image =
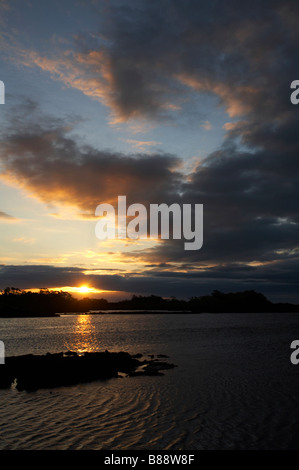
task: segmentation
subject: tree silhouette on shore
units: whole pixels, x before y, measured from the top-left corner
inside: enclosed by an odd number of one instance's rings
[[[32,316],[36,317],[53,316],[57,314],[74,312],[85,313],[92,311],[99,311],[104,312],[108,310],[116,311],[121,310],[136,312],[150,310],[150,311],[177,312],[208,313],[283,312],[299,312],[299,306],[288,303],[271,303],[264,295],[253,290],[233,293],[225,293],[215,290],[209,295],[194,297],[188,300],[179,300],[174,297],[166,298],[153,295],[147,296],[141,296],[133,295],[131,299],[122,300],[117,302],[109,302],[105,299],[86,298],[76,299],[69,292],[61,291],[52,291],[42,287],[38,292],[25,291],[15,287],[6,287],[0,294],[0,317],[25,317]]]

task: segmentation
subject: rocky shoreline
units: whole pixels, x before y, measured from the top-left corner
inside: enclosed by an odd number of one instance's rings
[[[5,364],[0,366],[0,389],[10,388],[14,384],[19,391],[35,391],[41,388],[52,388],[90,382],[97,380],[104,380],[126,376],[160,376],[165,374],[161,371],[176,367],[177,366],[159,359],[168,357],[164,355],[153,356],[149,355],[150,359],[145,359],[142,354],[131,355],[126,352],[87,352],[80,354],[73,351],[62,352],[43,355],[35,355],[31,354],[27,355],[7,357],[5,360]]]

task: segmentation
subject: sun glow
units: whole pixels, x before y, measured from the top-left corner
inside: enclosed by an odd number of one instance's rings
[[[77,286],[69,286],[51,287],[48,289],[43,289],[49,292],[66,292],[80,299],[84,296],[90,298],[101,298],[105,295],[113,295],[118,293],[115,291],[105,290],[90,286],[86,284],[84,284]],[[41,292],[41,288],[30,288],[25,291],[35,292],[37,293]]]
[[[103,294],[113,292],[113,291],[98,289],[100,288],[93,287],[86,284],[81,284],[83,285],[75,286],[66,286],[62,288],[61,289],[70,293],[78,296],[81,297],[82,295],[90,297],[97,297]]]
[[[88,287],[87,285],[83,285],[78,288],[78,292],[82,294],[86,294],[93,291],[93,289]]]

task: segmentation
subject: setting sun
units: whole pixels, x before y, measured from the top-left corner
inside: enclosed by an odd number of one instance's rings
[[[88,286],[84,285],[82,287],[81,285],[78,289],[78,292],[83,294],[88,293],[91,291],[93,291],[93,289],[90,289]]]

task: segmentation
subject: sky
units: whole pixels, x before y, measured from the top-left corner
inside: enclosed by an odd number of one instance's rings
[[[123,299],[133,294],[185,298],[209,294],[214,290],[229,292],[255,290],[278,302],[299,302],[299,239],[298,235],[299,167],[299,108],[291,102],[291,82],[299,78],[298,2],[291,0],[239,1],[165,0],[68,0],[52,1],[0,0],[0,79],[5,85],[5,104],[0,104],[0,289],[10,286],[26,289],[53,288],[75,292],[84,285],[83,293],[111,299]],[[184,239],[116,239],[100,240],[95,236],[96,207],[103,203],[116,204],[119,195],[126,195],[128,205],[138,202],[148,208],[150,204],[203,204],[203,247],[198,250],[184,250]]]

